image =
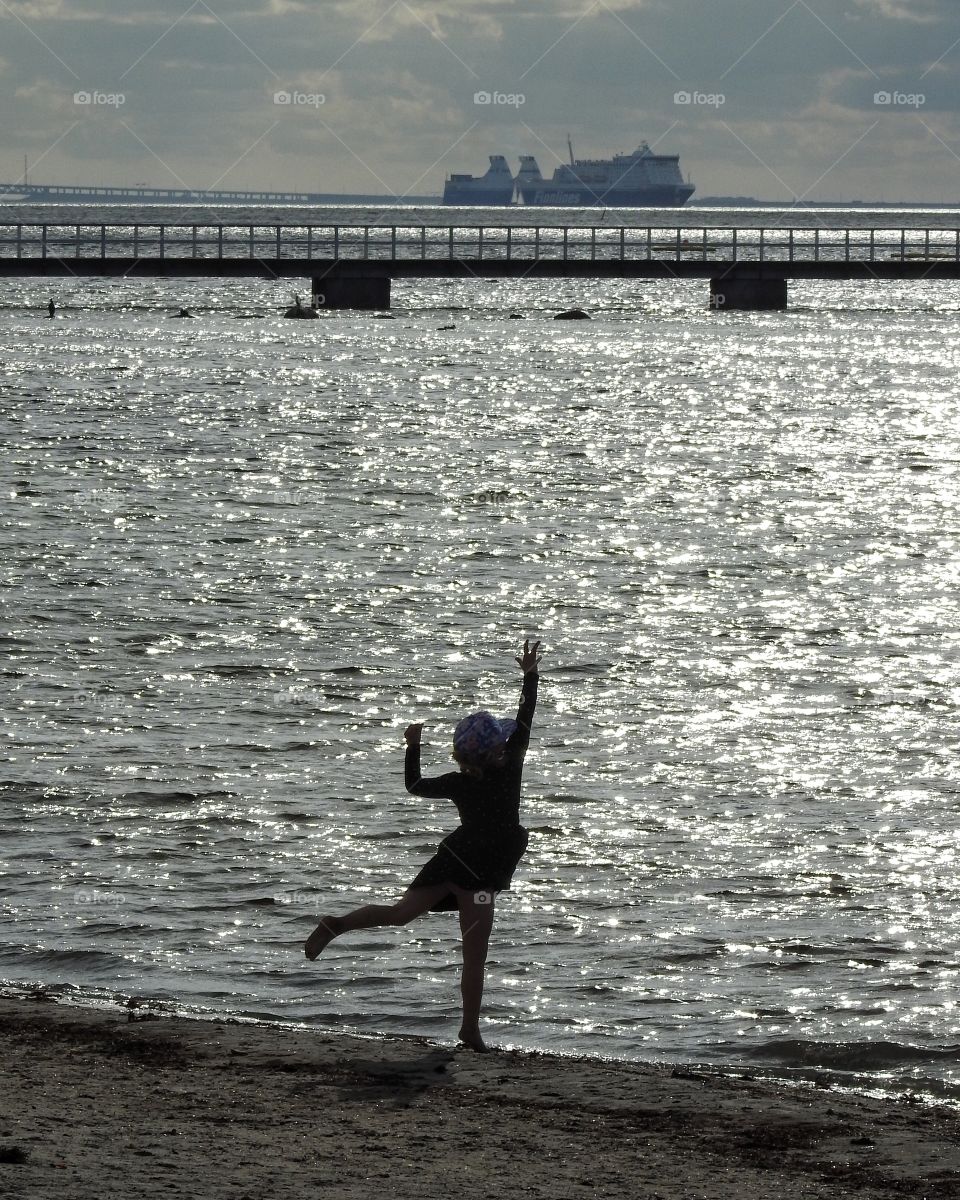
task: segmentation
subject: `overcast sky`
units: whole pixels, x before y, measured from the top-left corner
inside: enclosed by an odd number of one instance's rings
[[[676,154],[701,195],[751,195],[769,198],[912,200],[960,203],[960,0],[398,0],[0,0],[0,181],[20,179],[26,154],[36,181],[389,193],[438,193],[448,171],[483,172],[489,153],[506,153],[514,170],[520,153],[533,153],[547,176],[566,154],[567,133],[582,158],[632,150],[644,139],[663,152]]]

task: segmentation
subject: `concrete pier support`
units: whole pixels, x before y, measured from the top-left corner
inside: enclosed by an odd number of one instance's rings
[[[390,309],[391,281],[390,276],[377,272],[354,272],[348,274],[333,272],[323,277],[312,279],[313,306],[322,309]]]
[[[710,308],[720,310],[785,310],[788,305],[788,291],[786,277],[765,273],[761,267],[736,268],[726,275],[710,278]]]

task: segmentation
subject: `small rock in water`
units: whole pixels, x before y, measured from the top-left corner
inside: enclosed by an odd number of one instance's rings
[[[554,319],[561,320],[588,320],[592,318],[581,309],[575,308],[560,312],[554,315]]]
[[[523,314],[517,313],[509,313],[508,319],[512,320],[525,319]]]
[[[294,304],[285,310],[283,317],[291,319],[319,319],[319,314],[317,310],[313,305],[305,306],[302,302],[300,296],[294,292]]]

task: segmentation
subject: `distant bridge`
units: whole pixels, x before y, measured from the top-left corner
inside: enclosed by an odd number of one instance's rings
[[[0,224],[0,276],[128,276],[310,278],[316,304],[329,308],[388,308],[393,278],[529,279],[538,278],[709,278],[712,306],[719,308],[784,308],[789,279],[908,280],[960,279],[960,229],[850,228],[841,230],[776,228],[587,227],[510,224],[484,226],[379,225],[75,224]]]
[[[26,205],[34,203],[89,204],[99,201],[110,203],[144,203],[207,206],[214,204],[241,205],[296,205],[329,206],[360,204],[384,208],[441,204],[443,199],[438,195],[392,196],[364,194],[334,194],[293,192],[177,189],[140,186],[102,186],[37,184],[21,183],[0,183],[0,199],[19,201]]]

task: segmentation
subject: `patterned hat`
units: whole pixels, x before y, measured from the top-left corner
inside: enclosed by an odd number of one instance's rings
[[[509,719],[500,720],[487,711],[481,710],[462,719],[456,727],[453,741],[455,754],[458,759],[473,762],[482,762],[495,752],[504,746],[507,740],[517,727],[516,721]]]

